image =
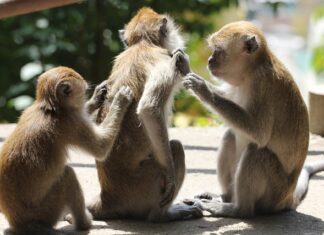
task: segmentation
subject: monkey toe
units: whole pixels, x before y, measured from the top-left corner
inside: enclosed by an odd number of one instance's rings
[[[196,195],[196,196],[193,197],[196,199],[203,199],[212,200],[214,197],[214,195],[208,192],[204,192],[204,193]]]

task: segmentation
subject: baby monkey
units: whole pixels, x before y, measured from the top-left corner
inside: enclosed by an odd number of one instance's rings
[[[110,112],[101,124],[97,126],[90,121],[89,115],[86,111],[92,112],[101,105],[106,94],[105,87],[98,87],[95,91],[93,96],[85,105],[85,92],[88,84],[78,73],[68,67],[56,67],[42,74],[38,79],[36,99],[33,105],[23,112],[13,133],[9,136],[4,144],[0,153],[0,208],[7,219],[13,232],[19,234],[59,234],[53,228],[66,207],[71,211],[76,229],[81,230],[89,229],[91,225],[91,217],[85,208],[83,194],[73,169],[66,164],[67,150],[69,146],[79,147],[93,155],[97,161],[103,161],[111,150],[117,135],[126,110],[132,99],[132,93],[128,87],[122,87],[113,100]]]
[[[258,213],[268,213],[281,211],[287,209],[294,209],[299,204],[307,189],[309,175],[324,169],[324,163],[302,169],[307,154],[309,139],[309,129],[307,108],[298,89],[292,77],[285,67],[271,52],[261,31],[252,24],[242,21],[229,24],[210,36],[208,42],[213,51],[208,61],[208,67],[211,73],[225,82],[227,89],[218,89],[194,73],[189,73],[184,80],[184,86],[192,91],[206,104],[221,115],[229,127],[223,138],[218,155],[217,173],[222,192],[221,198],[207,193],[200,195],[193,201],[186,201],[190,204],[197,204],[215,216],[234,217],[250,217]]]

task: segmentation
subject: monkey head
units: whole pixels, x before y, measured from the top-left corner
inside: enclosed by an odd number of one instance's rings
[[[85,96],[86,90],[88,86],[86,82],[82,77],[82,76],[72,69],[65,67],[56,67],[47,71],[40,75],[37,82],[36,100],[40,105],[41,109],[42,109],[46,112],[56,112],[60,109],[72,108],[76,108],[78,109],[82,107],[85,101]]]
[[[166,49],[170,52],[174,50],[179,48],[184,50],[184,41],[179,32],[179,27],[175,25],[174,21],[170,16],[162,14],[158,14],[150,8],[145,7],[140,9],[137,13],[125,27],[125,28],[119,31],[119,35],[126,48],[142,41],[146,41],[162,47]]]
[[[265,40],[261,32],[251,23],[243,21],[231,23],[226,25],[217,32],[211,35],[207,40],[209,45],[212,50],[212,54],[208,60],[208,68],[211,74],[234,86],[239,86],[245,79],[244,75],[248,72],[253,69],[259,59],[262,52],[265,46]]]

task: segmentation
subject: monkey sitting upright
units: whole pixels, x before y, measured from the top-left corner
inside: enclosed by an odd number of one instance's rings
[[[220,90],[192,72],[186,76],[184,82],[185,87],[192,90],[203,102],[221,115],[229,127],[223,138],[218,155],[217,173],[222,192],[221,198],[207,193],[201,194],[194,200],[187,200],[187,204],[195,204],[208,211],[214,216],[235,217],[250,217],[258,213],[268,213],[297,208],[307,188],[309,175],[324,169],[324,163],[302,169],[307,154],[309,139],[309,129],[307,108],[298,89],[292,77],[285,67],[271,52],[267,46],[264,36],[253,24],[246,22],[236,22],[227,25],[209,37],[208,42],[213,51],[208,61],[208,68],[213,75],[218,77],[228,84],[228,89]]]
[[[110,91],[107,102],[102,108],[98,118],[110,113],[109,105],[115,93],[121,86],[128,85],[133,91],[135,101],[130,107],[126,115],[126,121],[122,125],[120,133],[111,153],[105,162],[97,162],[98,175],[101,187],[101,192],[97,199],[88,207],[95,219],[108,219],[125,218],[146,219],[150,221],[166,221],[198,217],[202,217],[202,212],[198,207],[181,204],[171,205],[183,182],[185,174],[184,150],[181,142],[174,140],[169,141],[167,128],[168,118],[175,93],[181,85],[181,77],[188,72],[189,67],[184,62],[184,53],[180,50],[171,53],[176,49],[185,47],[182,39],[170,16],[158,14],[149,8],[142,8],[131,20],[120,34],[126,48],[116,59],[110,76],[108,80],[108,87]]]
[[[85,105],[85,91],[88,85],[83,78],[73,70],[65,67],[56,67],[42,74],[38,79],[36,100],[33,105],[24,111],[14,131],[7,139],[0,152],[0,207],[11,227],[18,234],[55,234],[59,232],[52,229],[58,220],[65,207],[71,211],[76,228],[81,230],[91,228],[91,217],[85,208],[83,194],[73,169],[66,165],[67,151],[68,146],[74,146],[79,147],[93,155],[97,161],[103,161],[111,150],[118,132],[126,110],[132,99],[131,89],[125,87],[119,90],[114,99],[109,113],[101,125],[97,126],[91,122],[86,110],[93,112],[100,104],[105,93],[102,89],[96,90],[92,99]]]

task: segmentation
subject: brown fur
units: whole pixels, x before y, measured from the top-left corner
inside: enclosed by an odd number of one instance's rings
[[[0,207],[12,228],[25,234],[41,234],[43,229],[43,234],[51,233],[51,230],[46,230],[56,224],[65,207],[71,210],[77,229],[88,229],[91,225],[91,217],[86,213],[82,191],[74,172],[72,168],[66,165],[67,149],[71,145],[82,148],[95,156],[99,160],[108,153],[107,141],[113,141],[118,129],[115,118],[110,115],[111,121],[105,121],[101,126],[102,130],[92,124],[85,111],[85,90],[87,85],[84,79],[72,69],[64,67],[57,67],[42,74],[38,79],[36,100],[33,105],[24,111],[13,133],[8,137],[1,150],[0,157]],[[124,100],[123,96],[117,96],[119,100]],[[100,146],[101,142],[105,142],[105,146]],[[108,128],[108,132],[103,128]],[[123,117],[119,114],[118,118]],[[89,102],[93,101],[94,97]]]
[[[186,87],[192,89],[199,98],[222,116],[229,128],[225,135],[219,152],[217,169],[219,181],[222,187],[222,200],[229,203],[224,204],[205,194],[199,196],[197,203],[216,216],[245,217],[252,216],[258,212],[273,212],[296,207],[295,191],[299,175],[302,169],[307,153],[309,139],[308,116],[306,107],[297,86],[292,77],[285,67],[269,50],[262,32],[250,23],[242,21],[232,23],[225,26],[219,31],[211,35],[208,41],[214,52],[209,59],[209,68],[211,73],[230,85],[230,89],[220,90],[195,74],[189,74],[184,83]]]
[[[89,208],[95,219],[129,218],[146,219],[153,221],[163,221],[193,217],[194,213],[201,215],[200,209],[183,205],[170,206],[181,186],[184,178],[185,169],[183,148],[179,141],[169,141],[167,130],[167,119],[170,111],[174,93],[180,85],[181,70],[176,69],[176,63],[181,61],[182,53],[178,52],[171,57],[172,46],[169,42],[169,36],[175,34],[172,42],[178,45],[182,43],[170,17],[158,14],[149,8],[142,8],[126,27],[123,40],[128,47],[116,59],[108,83],[109,96],[108,101],[101,110],[101,118],[110,112],[109,107],[110,100],[114,97],[115,91],[121,86],[126,85],[131,87],[136,101],[130,106],[118,138],[108,159],[103,163],[96,162],[101,189],[101,194]]]

